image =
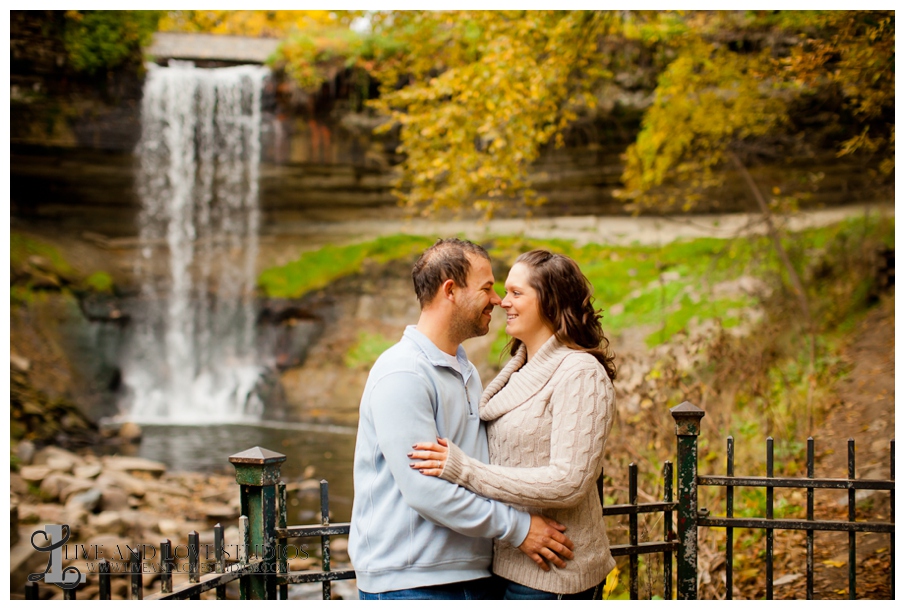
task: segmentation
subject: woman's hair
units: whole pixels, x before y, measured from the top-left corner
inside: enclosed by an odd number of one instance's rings
[[[559,341],[570,348],[586,352],[597,358],[612,380],[616,379],[614,356],[608,352],[609,340],[605,337],[600,321],[601,313],[593,307],[592,286],[575,262],[570,257],[541,250],[533,250],[519,256],[515,262],[525,264],[529,270],[529,284],[537,292],[541,318],[550,325]],[[511,355],[515,355],[522,342],[514,338],[509,342]]]

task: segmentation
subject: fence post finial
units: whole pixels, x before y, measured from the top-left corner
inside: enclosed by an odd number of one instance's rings
[[[261,571],[240,579],[240,596],[244,599],[276,599],[276,580],[277,562],[275,526],[277,517],[276,486],[280,479],[280,466],[286,459],[285,455],[259,447],[255,447],[229,457],[236,470],[236,479],[240,486],[241,515],[247,516],[250,530],[249,541],[251,548],[247,549],[250,561],[253,555],[264,562]]]
[[[678,528],[679,547],[677,559],[677,599],[697,599],[697,593],[697,479],[697,438],[700,432],[700,423],[705,414],[703,410],[687,401],[669,410],[676,423],[677,448]]]

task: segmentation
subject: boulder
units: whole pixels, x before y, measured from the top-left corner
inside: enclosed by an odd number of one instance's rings
[[[305,557],[304,552],[300,552],[300,555],[296,557],[291,557],[291,552],[288,562],[288,569],[291,571],[304,571],[309,570],[317,566],[318,562],[316,558],[310,557]]]
[[[125,491],[116,487],[110,487],[108,486],[101,489],[101,495],[100,508],[104,511],[119,511],[130,509],[129,496]]]
[[[40,490],[47,498],[55,500],[59,499],[62,491],[78,479],[69,475],[52,472],[41,481]]]
[[[75,494],[84,492],[94,487],[93,482],[89,480],[75,479],[60,491],[59,498],[61,502],[65,503]]]
[[[72,473],[75,464],[76,463],[66,458],[62,457],[51,456],[46,460],[45,466],[55,471],[67,474]]]
[[[39,517],[36,505],[25,502],[20,502],[16,505],[17,509],[17,516],[19,524],[30,523],[38,523]]]
[[[118,511],[114,510],[104,510],[98,514],[89,516],[88,525],[100,534],[108,534],[121,535],[125,533],[125,525]],[[100,504],[103,505],[103,497]]]
[[[11,472],[10,475],[10,492],[15,495],[24,496],[29,492],[28,484],[19,473]]]
[[[118,511],[118,513],[123,522],[127,525],[134,531],[142,531],[148,528],[150,528],[153,517],[145,513],[132,509]]]
[[[136,441],[140,439],[142,435],[142,431],[139,425],[133,422],[124,422],[118,432],[118,437],[127,441]]]
[[[99,585],[91,585],[87,584],[78,589],[78,599],[93,600],[99,600],[100,592]]]
[[[232,525],[224,528],[224,545],[232,545],[234,546],[240,544],[240,531],[238,525]]]
[[[13,546],[17,544],[19,540],[19,514],[18,507],[13,503],[10,507],[10,546]]]
[[[120,456],[107,456],[102,459],[104,471],[136,472],[145,472],[157,476],[162,475],[166,470],[166,465],[160,462],[150,460],[136,457]]]
[[[81,479],[94,479],[101,473],[102,469],[100,463],[91,463],[78,466],[73,469],[73,475]]]
[[[173,519],[161,519],[157,525],[161,535],[172,540],[186,535],[189,529],[185,521]]]
[[[84,461],[77,455],[64,449],[54,446],[47,446],[38,451],[34,457],[33,464],[38,465],[46,465],[51,468],[57,470],[63,469],[69,471],[76,466],[81,464]],[[64,460],[68,466],[63,466]]]
[[[349,561],[348,548],[348,538],[331,538],[330,543],[330,551],[333,558],[338,561]]]
[[[21,503],[19,506],[19,519],[20,523],[27,523],[36,524],[36,528],[41,527],[45,524],[68,524],[66,520],[66,512],[63,507],[58,504],[35,504]]]
[[[119,489],[129,495],[143,497],[146,491],[148,481],[144,481],[131,476],[125,472],[112,471],[106,470],[96,479],[97,485],[103,489],[108,488],[114,488]]]
[[[220,522],[239,518],[239,510],[235,507],[228,504],[218,503],[207,503],[201,506],[201,511],[210,521]]]
[[[32,483],[41,483],[45,478],[51,474],[52,470],[45,466],[23,466],[20,470],[19,475],[25,482]]]
[[[31,364],[30,360],[20,355],[13,351],[11,351],[10,356],[10,364],[22,372],[28,372]]]
[[[96,488],[91,488],[71,495],[66,501],[65,506],[67,511],[83,511],[87,513],[91,513],[98,507],[101,500],[101,491]]]
[[[18,446],[16,448],[16,455],[21,465],[30,465],[35,457],[36,451],[35,445],[30,441],[24,440],[19,442]]]

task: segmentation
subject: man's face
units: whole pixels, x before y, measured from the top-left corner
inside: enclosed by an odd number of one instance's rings
[[[493,307],[501,304],[501,299],[493,289],[494,279],[490,263],[487,259],[469,254],[470,269],[468,274],[466,287],[457,287],[459,297],[456,301],[456,310],[452,325],[453,332],[460,337],[459,341],[474,337],[486,335],[489,331],[489,327]]]

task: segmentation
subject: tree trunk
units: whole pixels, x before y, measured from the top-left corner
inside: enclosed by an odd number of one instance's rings
[[[728,154],[754,195],[767,227],[768,232],[777,253],[788,274],[800,308],[803,315],[810,340],[809,369],[807,408],[808,414],[808,433],[811,434],[813,430],[813,421],[811,403],[812,398],[816,363],[816,333],[808,299],[799,275],[792,264],[785,249],[782,244],[779,233],[774,223],[772,214],[766,201],[750,173],[735,153],[730,151]]]

